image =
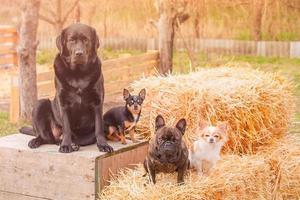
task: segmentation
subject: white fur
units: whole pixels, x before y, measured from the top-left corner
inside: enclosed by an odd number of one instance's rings
[[[193,147],[194,151],[189,150],[189,154],[190,166],[196,169],[199,175],[203,173],[202,169],[203,171],[202,165],[204,160],[208,161],[210,163],[211,169],[214,168],[217,162],[220,158],[220,152],[227,139],[226,138],[228,137],[225,137],[221,140],[217,142],[211,143],[208,142],[205,138],[201,137],[193,143]],[[217,127],[211,126],[208,127],[204,130],[211,134],[213,134],[217,129]]]

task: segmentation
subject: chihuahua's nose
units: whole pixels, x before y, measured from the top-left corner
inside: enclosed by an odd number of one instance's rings
[[[76,56],[82,56],[83,55],[83,51],[81,50],[76,50],[75,53]]]
[[[211,137],[209,140],[210,143],[213,143],[214,141],[213,137],[212,139]]]
[[[134,109],[137,110],[138,108],[138,106],[136,105],[134,105]]]

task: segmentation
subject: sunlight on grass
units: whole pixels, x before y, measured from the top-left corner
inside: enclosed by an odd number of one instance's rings
[[[14,124],[9,122],[9,113],[7,112],[0,112],[0,137],[3,136],[10,134],[17,133],[19,128],[24,125],[26,125],[26,123],[22,122]]]

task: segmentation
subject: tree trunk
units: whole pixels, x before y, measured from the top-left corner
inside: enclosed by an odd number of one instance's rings
[[[27,120],[31,120],[32,110],[37,100],[37,95],[36,72],[36,49],[38,43],[36,39],[38,24],[38,20],[40,4],[40,0],[24,0],[22,10],[22,21],[20,29],[20,37],[18,51],[19,59],[20,77],[20,96],[21,118]]]
[[[261,40],[261,34],[262,18],[263,14],[264,0],[254,0],[253,3],[254,14],[253,29],[253,36],[254,40]]]
[[[161,13],[160,16],[158,23],[158,28],[159,32],[158,39],[158,44],[160,56],[160,60],[159,73],[162,75],[167,75],[168,73],[172,73],[172,64],[173,52],[174,32],[174,19],[173,19],[165,13]]]
[[[156,0],[156,7],[159,13],[159,19],[157,24],[158,34],[158,45],[160,57],[159,73],[162,75],[166,75],[172,73],[172,69],[173,47],[175,31],[176,27],[188,19],[190,15],[184,13],[188,0]]]
[[[75,23],[79,23],[80,21],[80,16],[81,14],[80,9],[80,5],[78,1],[74,12],[74,19]]]

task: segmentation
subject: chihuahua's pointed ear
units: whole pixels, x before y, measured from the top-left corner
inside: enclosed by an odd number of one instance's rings
[[[186,127],[186,123],[187,124],[185,119],[183,118],[181,119],[177,122],[176,127],[182,134],[183,135],[184,135]]]
[[[146,91],[145,88],[143,89],[139,92],[139,96],[143,99],[141,100],[144,100],[146,95]]]
[[[228,128],[228,123],[226,122],[218,122],[217,126],[219,129],[223,134],[227,132]]]
[[[123,92],[123,96],[124,100],[127,100],[130,96],[130,92],[126,89],[124,87]]]
[[[158,115],[155,120],[155,131],[156,131],[160,128],[164,126],[165,126],[165,122],[164,118],[160,115]]]
[[[199,124],[199,130],[203,130],[207,127],[209,126],[209,122],[207,121],[201,121]]]

